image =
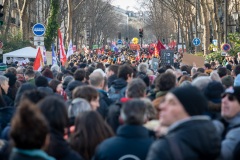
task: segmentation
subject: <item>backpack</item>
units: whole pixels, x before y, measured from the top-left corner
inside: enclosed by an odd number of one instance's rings
[[[114,102],[118,101],[119,100],[124,97],[125,97],[125,95],[126,87],[124,87],[121,89],[115,89],[112,85],[109,89],[108,94],[109,94],[109,98]]]

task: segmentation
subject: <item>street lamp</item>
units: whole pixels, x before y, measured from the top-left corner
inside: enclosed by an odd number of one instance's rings
[[[238,32],[239,31],[238,20],[239,13],[237,12],[232,12],[232,16],[235,21],[236,25],[236,32]]]

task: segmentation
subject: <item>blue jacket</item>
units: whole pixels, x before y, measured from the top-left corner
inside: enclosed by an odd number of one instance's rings
[[[123,125],[122,127],[121,125],[117,131],[117,135],[102,142],[98,147],[96,151],[96,153],[94,157],[95,160],[112,160],[123,159],[128,158],[145,160],[149,148],[153,141],[148,130],[142,126],[132,125]]]

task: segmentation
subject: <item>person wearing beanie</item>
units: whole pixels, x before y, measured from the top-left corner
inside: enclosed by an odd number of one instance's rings
[[[162,159],[166,160],[179,159],[199,159],[210,160],[218,158],[220,151],[220,145],[221,139],[217,132],[216,128],[208,116],[203,115],[207,108],[207,101],[203,94],[194,86],[188,86],[176,88],[167,93],[163,101],[159,106],[161,111],[160,116],[161,125],[168,127],[168,131],[166,135],[155,142],[154,142],[149,151],[147,158],[147,160],[158,160]]]
[[[222,121],[225,127],[225,131],[224,129],[222,136],[221,151],[221,159],[226,160],[234,159],[233,157],[237,156],[235,154],[234,156],[234,151],[237,145],[240,144],[240,139],[239,135],[240,131],[240,86],[236,87],[231,87],[225,90],[224,94],[222,94],[221,111]],[[239,158],[239,156],[240,148],[238,148],[238,152],[236,152]]]
[[[207,86],[204,91],[204,94],[208,101],[208,107],[206,113],[208,115],[212,118],[210,119],[221,119],[221,113],[220,115],[221,107],[221,96],[224,91],[224,87],[223,86],[220,82],[215,81],[211,81]]]

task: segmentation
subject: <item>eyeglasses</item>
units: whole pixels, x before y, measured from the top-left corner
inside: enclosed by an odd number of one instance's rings
[[[229,101],[233,101],[236,100],[235,96],[231,94],[227,93],[223,93],[221,96],[222,99],[226,97],[228,94],[228,99]]]

